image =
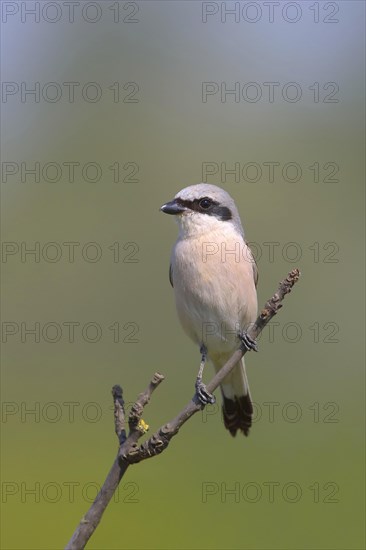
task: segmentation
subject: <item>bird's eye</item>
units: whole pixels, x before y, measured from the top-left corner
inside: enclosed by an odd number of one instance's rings
[[[205,197],[199,201],[199,206],[204,210],[205,210],[209,209],[212,204],[212,202],[209,198]]]

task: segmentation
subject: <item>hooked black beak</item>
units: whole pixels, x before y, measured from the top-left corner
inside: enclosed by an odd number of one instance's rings
[[[184,206],[180,204],[175,200],[173,200],[161,206],[160,210],[165,213],[172,215],[176,215],[181,213],[185,211],[186,210],[185,206]]]

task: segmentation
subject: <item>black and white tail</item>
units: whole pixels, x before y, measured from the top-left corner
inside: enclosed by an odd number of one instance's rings
[[[242,359],[236,366],[224,382],[221,387],[223,398],[223,405],[222,405],[224,425],[228,429],[232,436],[236,435],[237,431],[241,431],[247,437],[252,424],[253,408],[248,381],[246,373],[244,359]]]

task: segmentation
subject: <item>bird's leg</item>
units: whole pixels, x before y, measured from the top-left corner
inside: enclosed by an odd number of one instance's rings
[[[214,404],[216,400],[214,395],[209,393],[205,385],[202,380],[203,372],[205,365],[207,357],[207,350],[203,343],[200,348],[201,356],[201,362],[198,374],[196,380],[195,384],[196,394],[199,401],[203,405]]]
[[[249,351],[253,350],[257,352],[258,351],[257,342],[250,337],[247,332],[247,331],[244,330],[238,334],[242,346],[244,350]]]

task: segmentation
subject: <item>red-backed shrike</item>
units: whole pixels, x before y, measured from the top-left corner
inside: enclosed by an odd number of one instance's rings
[[[257,318],[257,301],[256,286],[258,277],[256,265],[251,252],[245,240],[244,233],[238,211],[232,198],[226,191],[216,186],[202,183],[182,189],[171,202],[165,204],[160,208],[165,213],[174,215],[179,225],[179,235],[172,252],[170,268],[170,280],[174,289],[177,313],[184,330],[201,349],[202,360],[196,383],[197,398],[204,404],[214,403],[214,397],[208,393],[202,381],[203,368],[207,357],[218,371],[242,344],[249,349],[256,349],[256,344],[245,334],[249,326]],[[242,359],[224,380],[221,386],[223,398],[223,416],[225,426],[233,436],[239,430],[248,435],[252,420],[253,409],[244,361]]]

